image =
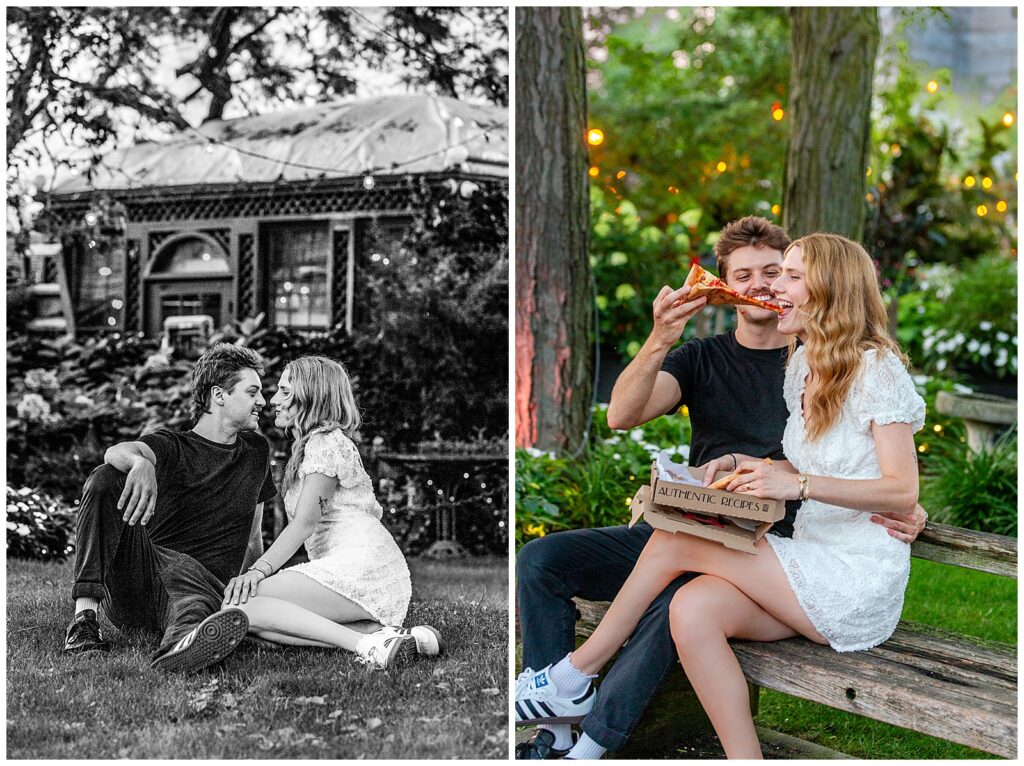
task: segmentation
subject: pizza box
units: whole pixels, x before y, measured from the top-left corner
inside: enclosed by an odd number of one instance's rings
[[[631,526],[642,517],[653,527],[672,532],[681,532],[721,543],[733,549],[754,554],[756,544],[772,525],[785,517],[785,501],[757,498],[749,495],[659,479],[656,466],[652,466],[651,483],[640,488],[631,503]],[[686,517],[686,513],[723,517],[728,521],[724,527],[704,524]],[[698,480],[703,478],[703,469],[687,468],[691,475]],[[743,527],[729,519],[740,519],[749,522]],[[725,478],[729,472],[720,472],[715,479]],[[751,520],[755,523],[754,529],[747,529]]]

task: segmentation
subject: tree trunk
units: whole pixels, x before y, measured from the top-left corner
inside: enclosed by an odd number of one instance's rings
[[[516,446],[534,446],[544,450],[576,449],[584,435],[593,386],[593,295],[588,255],[589,207],[587,175],[585,62],[580,8],[518,8],[516,14],[516,395]]]
[[[832,232],[860,241],[863,235],[873,69],[880,36],[877,8],[798,7],[791,10],[791,52],[790,113],[792,118],[786,159],[783,200],[784,226],[793,238],[816,231]]]

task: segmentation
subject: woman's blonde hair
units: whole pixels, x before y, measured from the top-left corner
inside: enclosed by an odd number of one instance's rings
[[[282,404],[286,406],[294,404],[297,409],[294,427],[298,433],[285,471],[284,480],[285,491],[295,483],[304,455],[305,447],[310,437],[316,434],[339,430],[351,437],[359,427],[361,420],[348,374],[342,365],[336,361],[322,356],[306,356],[295,360],[286,365],[285,369],[289,374],[292,396]]]
[[[887,332],[888,318],[873,260],[860,244],[835,234],[815,233],[794,240],[786,250],[786,254],[795,247],[800,247],[809,299],[798,309],[802,315],[806,338],[806,356],[811,373],[817,375],[818,385],[814,399],[804,411],[807,437],[813,441],[829,430],[839,418],[844,401],[859,372],[863,353],[871,348],[879,351],[892,350],[906,365],[908,360]],[[791,353],[796,341],[791,339]]]

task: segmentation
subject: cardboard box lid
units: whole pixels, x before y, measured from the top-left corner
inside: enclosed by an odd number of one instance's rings
[[[691,512],[755,520],[761,522],[773,522],[781,520],[785,515],[785,501],[758,498],[742,493],[731,492],[658,479],[656,464],[652,463],[649,503],[659,505],[681,508]],[[695,479],[703,480],[704,470],[690,467],[688,471]],[[716,480],[727,476],[728,472],[721,472],[716,475]]]

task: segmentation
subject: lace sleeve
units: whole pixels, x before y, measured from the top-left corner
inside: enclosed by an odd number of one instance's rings
[[[923,399],[917,392],[909,374],[896,355],[889,351],[881,352],[874,351],[865,356],[862,388],[858,411],[858,416],[862,426],[869,429],[872,422],[882,425],[898,422],[911,424],[915,433],[924,425],[926,407]]]
[[[361,462],[355,445],[339,429],[331,432],[312,436],[306,443],[304,457],[298,473],[300,477],[313,473],[337,477],[342,487],[351,487],[359,482],[361,471]]]

